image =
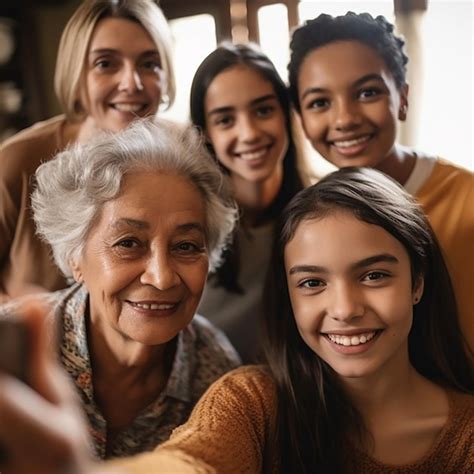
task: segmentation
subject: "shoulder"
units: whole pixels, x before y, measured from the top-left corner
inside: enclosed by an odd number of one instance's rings
[[[232,370],[211,385],[203,399],[211,400],[211,405],[216,399],[220,399],[230,404],[246,407],[245,410],[255,411],[272,412],[276,401],[276,387],[272,378],[264,366],[250,365],[252,366],[245,366]]]
[[[262,365],[246,365],[233,370],[222,377],[214,384],[218,388],[229,389],[232,391],[246,392],[254,396],[258,396],[266,399],[269,395],[272,399],[276,392],[276,386],[274,381],[266,367]]]
[[[191,323],[187,329],[194,341],[197,352],[197,356],[200,363],[205,364],[214,364],[220,360],[225,372],[240,365],[241,361],[236,351],[224,333],[203,316],[195,315]]]
[[[453,417],[457,419],[456,422],[457,423],[462,420],[466,420],[468,424],[471,433],[474,437],[474,423],[470,423],[474,418],[474,395],[464,393],[454,392],[454,391],[448,393],[451,409],[452,409]]]
[[[273,380],[263,366],[244,366],[227,373],[211,385],[199,401],[194,410],[192,416],[194,420],[200,420],[204,423],[209,423],[211,419],[215,419],[214,424],[230,426],[255,422],[258,429],[268,428],[275,410],[276,402],[276,389]]]
[[[454,186],[468,186],[472,189],[474,175],[471,171],[441,158],[438,158],[429,181],[433,184],[437,185],[442,184]]]
[[[27,169],[32,173],[42,161],[46,160],[53,156],[55,152],[59,151],[58,130],[65,121],[64,116],[57,116],[45,121],[39,122],[28,128],[18,133],[4,142],[0,148],[0,155],[1,167],[8,173],[17,173]]]
[[[472,469],[474,462],[474,395],[464,394],[457,392],[448,392],[451,412],[450,420],[444,444],[445,448],[453,462],[469,462]],[[456,472],[464,472],[462,469]]]

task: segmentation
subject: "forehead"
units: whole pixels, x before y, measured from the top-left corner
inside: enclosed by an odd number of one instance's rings
[[[206,92],[205,101],[205,106],[207,110],[212,108],[226,106],[231,106],[235,104],[247,104],[253,100],[263,96],[276,94],[272,83],[261,74],[247,65],[236,65],[228,68],[219,73],[211,82]]]
[[[119,195],[114,199],[108,201],[103,205],[100,222],[104,226],[108,227],[116,220],[124,218],[141,220],[149,224],[152,229],[164,225],[171,228],[177,225],[182,225],[192,222],[199,224],[203,229],[205,225],[206,208],[203,196],[196,186],[183,177],[169,174],[137,172],[126,176],[123,181]]]
[[[125,48],[130,49],[139,49],[156,50],[156,44],[146,29],[140,23],[124,18],[108,17],[99,21],[95,27],[91,39],[89,49],[91,51],[98,49],[110,49],[121,50]]]
[[[344,268],[356,262],[374,255],[387,253],[395,256],[401,261],[409,263],[409,257],[403,245],[393,236],[380,226],[367,223],[355,217],[352,213],[345,211],[337,211],[319,219],[308,219],[301,222],[298,226],[293,237],[286,245],[284,254],[286,267],[311,263],[327,267],[338,267]]]
[[[378,74],[384,77],[391,77],[392,76],[382,57],[378,54],[376,50],[359,41],[351,40],[345,40],[343,41],[336,41],[320,47],[309,52],[303,61],[299,71],[298,80],[300,85],[317,82],[321,82],[333,84],[341,84],[347,82],[353,82],[366,75],[371,74]]]

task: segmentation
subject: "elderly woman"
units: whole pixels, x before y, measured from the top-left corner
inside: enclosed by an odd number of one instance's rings
[[[67,281],[50,258],[51,250],[36,237],[31,210],[32,177],[40,164],[53,158],[56,153],[73,142],[86,142],[100,130],[116,132],[127,126],[138,117],[155,116],[161,103],[172,104],[176,92],[171,59],[171,38],[167,23],[161,11],[152,0],[85,0],[67,23],[61,38],[55,72],[55,91],[65,114],[34,125],[6,141],[0,150],[0,301],[44,289],[52,291],[66,287]]]
[[[215,379],[239,364],[238,356],[224,335],[203,318],[195,315],[209,269],[215,266],[235,224],[236,210],[229,188],[193,130],[162,121],[144,120],[119,133],[102,135],[86,146],[75,145],[39,167],[36,173],[37,185],[32,198],[35,219],[39,233],[52,248],[55,261],[64,274],[77,282],[72,287],[41,296],[51,307],[51,318],[60,329],[58,340],[61,361],[75,384],[87,416],[97,456],[104,459],[123,456],[151,449],[168,438],[173,428],[185,421],[198,398]],[[0,319],[19,311],[19,300],[12,300],[0,309]]]

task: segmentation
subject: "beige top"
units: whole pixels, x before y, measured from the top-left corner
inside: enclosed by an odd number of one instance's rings
[[[51,259],[49,247],[36,237],[30,202],[34,173],[40,164],[53,158],[56,153],[66,147],[62,140],[62,131],[66,120],[62,115],[34,125],[22,131],[3,143],[0,149],[0,303],[27,285],[39,285],[49,290],[56,290],[66,287],[66,281]]]
[[[195,407],[188,422],[174,431],[170,439],[153,452],[115,463],[111,467],[122,468],[124,472],[137,474],[174,472],[185,473],[242,473],[279,472],[276,458],[265,458],[269,436],[273,429],[273,418],[276,408],[276,393],[273,381],[263,368],[258,366],[247,366],[230,372],[212,385]],[[348,457],[352,461],[346,472],[369,474],[389,473],[393,474],[460,473],[466,474],[474,471],[474,396],[448,392],[450,407],[449,418],[430,451],[419,462],[396,466],[383,464],[363,453],[355,452]]]

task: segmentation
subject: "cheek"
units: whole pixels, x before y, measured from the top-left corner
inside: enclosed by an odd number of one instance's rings
[[[290,299],[294,317],[298,327],[301,332],[313,331],[319,324],[317,305],[315,303],[312,298],[299,296],[294,291],[290,293]]]
[[[182,278],[188,288],[190,292],[193,297],[200,298],[207,280],[208,270],[208,264],[207,260],[197,264],[184,269],[181,273]]]

